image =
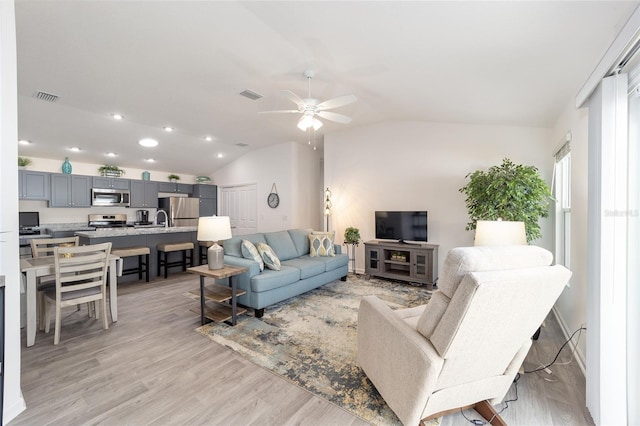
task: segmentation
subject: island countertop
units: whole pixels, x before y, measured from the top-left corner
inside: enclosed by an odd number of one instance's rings
[[[89,238],[104,238],[119,237],[143,235],[166,234],[193,232],[197,232],[197,226],[186,226],[182,227],[136,227],[120,228],[100,229],[93,231],[83,231],[75,232],[77,236]]]

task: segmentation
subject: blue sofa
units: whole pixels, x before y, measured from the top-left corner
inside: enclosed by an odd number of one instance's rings
[[[238,288],[247,292],[243,295],[238,297],[238,303],[254,309],[256,318],[262,317],[265,307],[298,295],[339,279],[346,280],[348,272],[348,255],[342,254],[340,245],[335,246],[336,253],[335,257],[310,257],[310,249],[309,234],[314,231],[310,229],[293,229],[275,232],[251,234],[234,237],[223,242],[225,264],[247,267],[249,271],[234,277]],[[276,271],[265,268],[261,273],[259,263],[253,260],[244,258],[241,251],[241,243],[243,238],[255,244],[260,243],[267,243],[277,255],[281,262],[281,271]]]

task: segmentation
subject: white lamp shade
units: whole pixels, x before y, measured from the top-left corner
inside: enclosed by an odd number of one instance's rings
[[[211,216],[207,217],[200,217],[198,223],[197,240],[202,241],[212,241],[216,242],[222,240],[228,239],[232,237],[230,218],[227,216]]]
[[[493,246],[516,245],[527,245],[525,226],[524,222],[508,221],[477,221],[475,235],[474,246]]]

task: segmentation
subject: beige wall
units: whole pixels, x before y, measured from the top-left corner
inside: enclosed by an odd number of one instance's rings
[[[465,176],[470,172],[500,164],[505,156],[515,162],[537,166],[547,182],[551,182],[553,163],[551,155],[552,145],[549,129],[516,127],[417,122],[390,122],[345,131],[325,136],[324,184],[333,192],[333,212],[331,229],[336,231],[336,239],[341,243],[346,226],[358,227],[363,241],[374,239],[374,211],[379,210],[428,210],[428,237],[430,242],[440,245],[439,252],[440,267],[448,250],[458,246],[473,245],[473,233],[464,229],[468,219],[463,195],[457,190],[466,184]],[[541,221],[543,238],[533,243],[552,250],[553,242],[551,220]],[[362,271],[364,267],[364,248],[361,244],[357,252],[356,269]]]

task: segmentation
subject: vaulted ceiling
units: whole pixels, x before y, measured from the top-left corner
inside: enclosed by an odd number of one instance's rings
[[[305,98],[308,92],[304,71],[313,68],[312,97],[322,100],[353,93],[359,101],[332,111],[353,117],[351,124],[326,122],[310,139],[321,148],[324,134],[385,121],[431,121],[550,127],[567,106],[639,2],[589,1],[481,2],[366,2],[80,1],[49,1],[15,0],[18,56],[19,137],[33,142],[19,148],[21,155],[60,159],[71,154],[75,161],[206,175],[250,150],[289,141],[307,145],[310,135],[297,129],[298,114],[258,114],[262,111],[296,108],[280,91],[288,89]],[[149,137],[159,141],[157,148],[142,148],[136,141]],[[35,98],[38,91],[59,96],[54,103]],[[246,88],[264,97],[254,101],[239,95]],[[112,113],[121,113],[125,119],[114,121]],[[164,125],[174,127],[173,133],[163,130]],[[113,159],[105,156],[108,151],[118,154]],[[145,163],[146,158],[155,158],[156,164]],[[70,154],[72,145],[82,149]]]

